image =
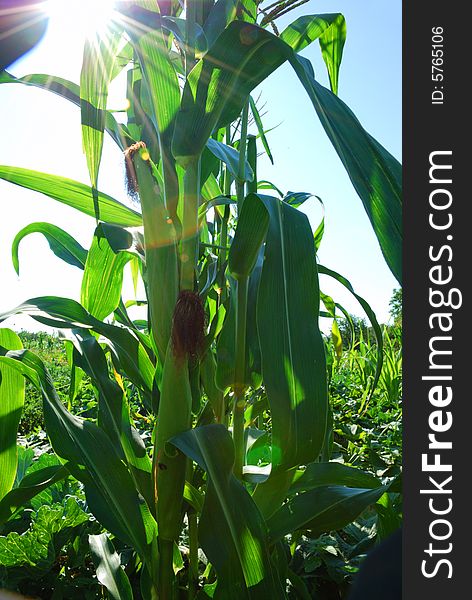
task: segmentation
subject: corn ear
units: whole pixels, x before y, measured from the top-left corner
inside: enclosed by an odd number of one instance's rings
[[[174,541],[178,540],[182,524],[182,504],[187,462],[187,456],[167,443],[171,438],[191,428],[191,414],[192,400],[187,359],[175,358],[171,342],[169,344],[163,370],[160,402],[157,421],[153,459],[153,472],[159,540],[159,578],[162,597],[166,599],[172,595],[173,567],[172,561]]]
[[[163,364],[171,333],[172,325],[172,317],[179,290],[179,278],[176,229],[173,222],[165,206],[163,198],[152,173],[149,155],[144,144],[139,142],[130,153],[142,208],[144,230],[147,288],[152,333],[157,347],[160,360]]]
[[[156,436],[153,460],[154,464],[155,491],[157,502],[157,510],[160,538],[170,540],[176,539],[180,532],[180,520],[181,502],[185,480],[185,472],[186,460],[185,455],[166,444],[171,438],[189,429],[191,425],[191,414],[192,400],[188,369],[188,361],[175,358],[170,343],[163,368],[161,395],[156,428]]]

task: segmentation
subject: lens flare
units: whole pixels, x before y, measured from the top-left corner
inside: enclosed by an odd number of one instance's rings
[[[63,0],[46,0],[44,7],[50,17],[51,25],[52,23],[73,25],[76,32],[84,37],[89,37],[104,30],[113,17],[114,11],[115,0],[68,0],[67,2]]]

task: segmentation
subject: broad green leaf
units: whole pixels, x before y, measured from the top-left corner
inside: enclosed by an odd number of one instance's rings
[[[67,463],[63,464],[56,454],[52,453],[43,453],[38,456],[29,467],[25,476],[26,482],[31,482],[35,473],[39,471],[45,473],[49,470],[53,473],[53,469],[57,469],[54,477],[54,481],[29,499],[28,504],[32,509],[37,511],[42,505],[52,505],[56,502],[60,501],[68,492],[73,493],[73,487],[78,486],[78,483],[69,478],[70,474],[67,469]],[[26,484],[22,482],[23,487]]]
[[[17,469],[15,478],[14,487],[16,487],[21,482],[27,471],[33,463],[34,459],[34,450],[31,448],[27,448],[21,445],[17,445]]]
[[[144,10],[139,6],[130,6],[128,12],[132,19],[125,26],[133,44],[139,61],[143,79],[150,101],[151,119],[158,134],[160,151],[163,168],[163,177],[165,185],[165,202],[172,218],[175,218],[178,199],[177,178],[174,161],[170,149],[175,119],[180,103],[180,88],[177,73],[170,59],[165,37],[160,22],[160,16],[154,13],[152,3],[146,1],[145,6],[152,10]],[[152,23],[152,30],[148,27]]]
[[[82,183],[62,177],[21,168],[0,165],[0,178],[22,187],[45,194],[51,198],[78,210],[90,216],[95,217],[92,189],[88,186]],[[141,215],[106,194],[98,192],[100,207],[101,219],[110,223],[126,227],[134,227],[142,225]]]
[[[314,249],[313,234],[306,215],[275,198],[260,195],[270,216],[269,227],[266,239],[265,253],[257,303],[257,326],[262,357],[262,373],[271,409],[272,421],[272,471],[284,470],[316,460],[323,444],[326,426],[327,408],[327,389],[324,347],[322,337],[318,327],[319,286],[317,272],[312,259]]]
[[[133,600],[133,595],[129,579],[121,565],[120,558],[106,533],[96,535],[89,535],[88,538],[93,561],[96,568],[97,579],[102,585],[106,587],[109,597],[115,600]]]
[[[81,102],[80,97],[80,86],[68,80],[59,77],[43,74],[33,74],[18,78],[15,77],[6,71],[0,72],[0,83],[16,83],[39,88],[54,93],[80,107]],[[116,143],[122,151],[132,142],[127,129],[124,125],[118,123],[111,112],[106,111],[105,116],[105,129]]]
[[[124,46],[120,48],[115,57],[111,70],[110,81],[116,78],[123,70],[132,60],[134,51],[132,44],[128,42]]]
[[[219,36],[227,26],[231,22],[236,18],[239,0],[217,0],[214,4],[204,24],[204,30],[209,47],[211,47]]]
[[[167,16],[163,16],[161,22],[163,28],[172,32],[182,47],[185,47],[186,41],[186,20],[181,18]],[[208,42],[206,38],[205,33],[198,23],[195,23],[195,48],[194,48],[196,57],[199,58],[208,50]]]
[[[237,118],[246,99],[254,87],[288,59],[308,94],[326,132],[342,161],[370,219],[386,261],[396,278],[401,282],[401,248],[402,244],[401,225],[401,167],[397,160],[366,132],[348,107],[336,95],[316,82],[310,62],[295,53],[287,43],[257,26],[234,21],[223,32],[203,59],[199,61],[189,75],[184,90],[181,108],[177,117],[173,142],[173,154],[184,165],[191,157],[199,155],[212,132]]]
[[[401,164],[366,132],[348,106],[316,81],[309,61],[299,56],[291,56],[290,61],[311,100],[327,134],[348,173],[354,187],[362,201],[375,233],[388,266],[397,280],[401,283],[402,253]]]
[[[338,77],[346,35],[346,23],[343,15],[338,13],[334,14],[305,15],[297,19],[292,23],[280,34],[280,38],[292,48],[295,52],[299,52],[315,40],[319,38],[323,58],[327,66],[332,92],[338,94]]]
[[[374,489],[351,488],[342,486],[323,486],[297,495],[292,498],[270,517],[267,522],[270,538],[272,542],[282,539],[285,535],[299,529],[309,530],[312,537],[316,537],[322,533],[340,529],[355,519],[369,506],[377,501],[386,490],[386,486],[381,486]]]
[[[58,504],[40,507],[37,513],[33,513],[32,522],[28,530],[21,535],[14,530],[5,537],[0,536],[0,566],[6,569],[21,568],[25,570],[25,576],[31,580],[37,579],[44,575],[52,568],[58,554],[68,536],[72,535],[75,528],[88,521],[89,517],[80,507],[75,498],[71,497],[65,501],[64,505]]]
[[[297,471],[293,479],[293,482],[289,490],[289,494],[292,494],[313,489],[317,487],[329,485],[345,486],[353,488],[357,488],[374,489],[382,485],[380,481],[372,475],[359,469],[335,462],[321,463],[310,463],[304,471]]]
[[[240,214],[235,234],[231,245],[228,259],[230,291],[229,304],[222,330],[217,342],[217,359],[216,382],[221,391],[235,384],[235,344],[237,280],[248,278],[248,302],[247,311],[245,384],[256,389],[261,385],[260,375],[261,371],[259,341],[257,336],[256,317],[256,303],[264,255],[263,244],[268,226],[269,214],[265,206],[256,194],[249,194],[245,199]]]
[[[246,598],[285,598],[285,592],[271,563],[267,545],[265,523],[252,499],[243,486],[235,477],[232,472],[234,460],[234,448],[231,436],[223,425],[208,425],[190,430],[172,439],[172,443],[207,472],[208,481],[204,504],[199,524],[199,537],[203,550],[217,572],[218,580],[214,598],[227,599]]]
[[[206,182],[202,185],[201,192],[202,196],[205,200],[209,202],[218,197],[222,195],[222,191],[214,175],[211,173]]]
[[[206,144],[206,146],[214,156],[227,165],[230,172],[234,177],[238,177],[239,163],[239,152],[234,148],[212,138],[209,138]],[[244,181],[252,181],[254,177],[254,173],[246,159],[245,165]]]
[[[136,58],[134,62],[134,68],[129,70],[127,74],[127,97],[129,101],[129,105],[127,109],[127,126],[135,142],[139,140],[144,141],[152,159],[158,165],[160,157],[159,143],[157,132],[151,120],[151,111],[149,107],[149,102],[146,85],[143,83],[141,71]]]
[[[239,214],[237,226],[228,256],[228,267],[231,274],[236,280],[249,277],[255,266],[258,255],[265,238],[269,224],[269,214],[266,207],[256,194],[249,194],[245,199]]]
[[[384,344],[382,331],[375,314],[368,302],[356,293],[348,280],[338,273],[318,264],[317,267],[319,273],[332,277],[349,290],[359,303],[367,315],[371,323],[375,336],[377,344],[377,359],[376,368],[372,384],[366,396],[366,403],[369,402],[380,378],[383,362],[383,352]]]
[[[41,360],[29,351],[5,352],[0,349],[0,364],[9,366],[16,369],[31,381],[42,393],[46,429],[53,448],[58,455],[69,462],[68,467],[75,477],[85,483],[87,501],[96,518],[110,531],[135,548],[143,560],[150,561],[150,543],[155,534],[155,522],[144,503],[140,500],[131,476],[117,454],[107,435],[92,422],[78,418],[65,409],[59,398],[48,373]]]
[[[74,356],[75,360],[91,378],[97,388],[99,396],[98,423],[107,434],[114,445],[117,453],[125,459],[140,492],[150,507],[154,505],[151,482],[151,462],[139,433],[131,425],[129,405],[123,390],[116,378],[112,379],[109,375],[109,370],[104,352],[95,337],[85,332],[74,331],[77,341]]]
[[[17,314],[26,314],[43,324],[60,329],[73,329],[77,327],[91,329],[107,338],[112,355],[118,369],[122,369],[134,384],[145,391],[152,391],[155,369],[146,350],[136,337],[127,329],[102,322],[96,319],[74,300],[56,297],[43,297],[29,300],[16,308],[0,315],[0,321]]]
[[[87,37],[84,45],[83,60],[80,79],[80,99],[82,130],[82,141],[91,183],[96,219],[100,220],[100,210],[97,186],[99,169],[101,160],[106,119],[106,110],[108,94],[108,86],[111,80],[119,42],[121,37],[121,32],[114,25],[113,29],[108,29],[102,34],[97,33],[91,37]]]
[[[189,74],[184,89],[181,106],[176,121],[172,149],[177,161],[184,165],[191,158],[199,155],[213,131],[233,121],[239,116],[242,107],[250,92],[271,73],[284,62],[286,57],[280,51],[280,40],[256,25],[234,20],[221,34],[207,53],[196,65]],[[291,50],[285,43],[284,48]]]
[[[62,229],[52,224],[44,222],[35,222],[23,228],[15,237],[12,246],[12,260],[16,273],[19,274],[19,265],[18,250],[21,240],[27,235],[34,233],[40,233],[45,236],[53,253],[67,263],[83,269],[87,256],[87,250],[80,245],[72,236]]]
[[[103,320],[117,308],[120,302],[123,282],[123,273],[125,265],[131,259],[131,254],[124,252],[115,252],[109,242],[101,225],[99,225],[95,231],[92,244],[87,255],[82,281],[81,294],[81,303],[87,311],[99,320]]]
[[[216,350],[217,362],[215,378],[216,385],[220,390],[224,391],[235,383],[235,348],[237,285],[235,278],[228,277],[230,288],[229,297],[227,301],[228,306],[220,335],[218,336]],[[260,386],[260,354],[256,328],[256,299],[260,276],[260,267],[253,270],[249,279],[248,302],[246,336],[245,384],[256,389]]]
[[[259,4],[257,0],[239,0],[238,7],[238,12],[237,14],[238,18],[247,23],[255,23],[256,21],[258,11],[257,9]]]
[[[17,471],[17,434],[25,397],[25,385],[23,377],[16,371],[7,365],[0,364],[0,482],[0,500],[11,490],[14,483]],[[16,333],[9,329],[0,328],[0,345],[12,350],[19,350],[23,347],[20,339]]]
[[[341,357],[342,353],[342,340],[341,333],[338,326],[336,319],[333,319],[331,330],[331,338],[338,361]]]
[[[28,502],[38,494],[55,483],[70,475],[65,466],[57,465],[56,466],[46,467],[25,476],[18,487],[14,488],[3,497],[0,501],[0,526],[8,520],[15,512],[20,507]]]
[[[378,516],[377,519],[377,531],[378,539],[382,541],[387,538],[400,528],[402,524],[402,517],[398,510],[393,503],[391,494],[384,493],[374,506]]]
[[[293,192],[289,191],[283,196],[283,201],[287,203],[295,208],[297,208],[312,197],[314,195],[306,192]],[[322,205],[322,201],[316,196],[315,196],[321,203]]]
[[[163,141],[167,141],[172,134],[173,123],[180,103],[180,91],[176,72],[169,58],[162,28],[156,26],[156,30],[149,32],[147,27],[134,24],[128,29],[140,62],[141,70],[148,87],[153,110],[153,122]]]

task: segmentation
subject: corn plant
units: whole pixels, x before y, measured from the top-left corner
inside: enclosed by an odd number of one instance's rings
[[[397,279],[401,280],[400,165],[362,126],[336,93],[346,30],[341,14],[305,15],[279,33],[274,22],[292,3],[281,2],[264,9],[254,0],[187,1],[184,14],[180,2],[117,2],[117,17],[106,33],[86,42],[80,84],[37,73],[18,79],[2,71],[0,82],[36,86],[53,92],[79,106],[90,185],[13,166],[0,166],[0,178],[44,194],[95,218],[98,224],[88,251],[66,232],[50,223],[34,223],[17,234],[13,246],[14,265],[18,270],[18,246],[29,232],[42,232],[56,255],[83,270],[81,301],[55,297],[33,298],[0,318],[24,312],[42,323],[68,332],[73,384],[84,371],[96,387],[99,407],[97,420],[78,418],[63,405],[43,364],[7,329],[0,330],[1,417],[2,468],[6,474],[0,490],[0,517],[4,521],[27,499],[69,473],[84,485],[89,509],[111,535],[133,548],[140,571],[142,597],[163,600],[178,597],[180,585],[191,599],[198,592],[214,598],[285,598],[290,573],[283,543],[289,533],[308,530],[314,535],[344,526],[388,491],[391,483],[330,461],[325,345],[318,325],[320,297],[318,273],[333,276],[355,293],[348,281],[315,260],[320,234],[315,237],[306,216],[297,208],[309,195],[261,195],[257,179],[257,141],[247,125],[251,114],[263,147],[270,152],[252,90],[283,63],[290,62],[362,200],[386,260]],[[21,411],[23,375],[42,391],[46,432],[61,463],[13,487],[16,464],[15,436]],[[123,151],[129,194],[139,200],[140,212],[99,191],[98,182],[103,138],[107,132]],[[147,323],[133,321],[121,296],[124,266],[129,263],[145,284]],[[105,584],[113,597],[130,598],[131,589],[108,537],[92,545],[105,564],[116,564]],[[128,105],[126,124],[118,123],[107,109],[108,85],[125,71]],[[155,423],[151,447],[146,447],[130,414],[128,396],[130,385]],[[298,53],[317,39],[327,67],[331,90],[317,82],[311,64]],[[188,551],[185,577],[175,575],[182,562],[180,544],[185,527]],[[202,574],[198,548],[203,550],[209,564]]]

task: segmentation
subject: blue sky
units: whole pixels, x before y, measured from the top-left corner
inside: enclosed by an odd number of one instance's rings
[[[275,160],[274,167],[264,158],[259,164],[259,178],[273,181],[281,190],[306,191],[321,197],[325,206],[325,235],[318,255],[322,264],[341,273],[350,280],[357,292],[370,302],[381,322],[388,320],[388,303],[394,288],[398,286],[385,263],[367,217],[343,167],[319,123],[307,96],[289,66],[283,66],[262,84],[255,95],[261,92],[260,103],[265,103],[264,125],[268,128],[279,126],[267,135]],[[279,30],[299,15],[343,12],[347,23],[347,38],[340,75],[339,96],[350,106],[365,128],[401,161],[401,0],[312,0],[279,21]],[[0,299],[0,311],[6,310],[33,296],[58,295],[79,299],[81,271],[58,260],[51,252],[44,238],[37,234],[28,237],[20,244],[20,278],[14,273],[10,256],[11,241],[21,228],[34,221],[48,221],[65,229],[85,246],[89,246],[94,228],[94,220],[47,198],[0,181],[2,216],[0,223],[0,279],[3,284]],[[17,85],[1,85],[0,90],[0,113],[2,136],[0,148],[0,164],[8,164],[61,175],[88,183],[88,176],[81,146],[80,112],[76,107],[50,93]],[[43,41],[27,56],[8,69],[16,76],[37,72],[58,75],[79,83],[84,24],[77,18],[73,11],[81,2],[70,0],[68,10],[61,10],[51,21]],[[121,154],[112,141],[106,140],[99,183],[100,189],[125,202]],[[340,285],[322,276],[320,287],[356,315],[363,316],[362,310]],[[318,80],[327,85],[327,78],[317,43],[302,52],[313,62]],[[313,198],[305,204],[304,209],[315,229],[321,216],[318,202]],[[112,108],[123,106],[124,98],[118,81],[111,95]],[[31,320],[14,318],[6,322],[11,328],[36,328]],[[131,298],[133,294],[129,279],[124,290],[126,299]]]

